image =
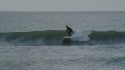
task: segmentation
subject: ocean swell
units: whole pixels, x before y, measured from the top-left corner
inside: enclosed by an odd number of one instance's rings
[[[12,32],[0,33],[0,41],[4,41],[18,44],[22,44],[23,42],[23,45],[62,45],[62,44],[66,45],[64,44],[68,45],[66,44],[71,45],[79,45],[90,44],[88,45],[93,44],[101,44],[99,43],[108,44],[106,43],[110,44],[119,42],[124,42],[125,40],[125,32],[113,31],[90,31],[92,32],[88,31],[76,31],[71,37],[67,38],[62,38],[67,36],[67,34],[62,30],[47,30],[45,31],[39,31],[23,32]]]

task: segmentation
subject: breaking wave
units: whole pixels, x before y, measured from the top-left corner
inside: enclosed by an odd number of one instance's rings
[[[62,30],[47,30],[45,31],[39,31],[23,32],[12,32],[0,33],[0,41],[5,41],[10,43],[10,42],[17,45],[76,45],[91,44],[111,44],[115,42],[116,43],[120,42],[124,42],[125,40],[125,32],[113,31],[90,31],[92,32],[88,31],[75,31],[75,32],[71,37],[67,38],[61,38],[67,36],[69,36]]]

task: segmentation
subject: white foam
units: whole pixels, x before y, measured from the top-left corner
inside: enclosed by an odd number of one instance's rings
[[[88,41],[89,39],[88,35],[92,32],[86,31],[75,31],[75,32],[71,37],[72,40],[77,41]]]

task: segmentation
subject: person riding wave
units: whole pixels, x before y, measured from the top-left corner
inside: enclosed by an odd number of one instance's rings
[[[70,27],[66,25],[66,29],[65,32],[69,35],[67,36],[71,36],[73,32],[73,29]]]

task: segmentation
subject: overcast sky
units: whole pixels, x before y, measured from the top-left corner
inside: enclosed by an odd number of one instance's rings
[[[125,11],[125,0],[0,0],[0,11]]]

